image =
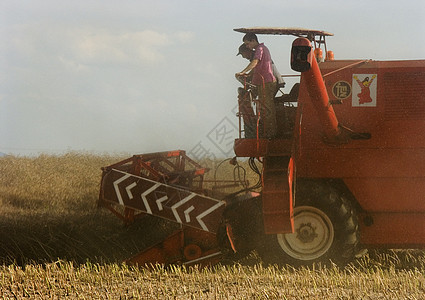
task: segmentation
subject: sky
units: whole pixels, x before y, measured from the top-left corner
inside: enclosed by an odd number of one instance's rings
[[[307,28],[331,32],[335,36],[327,38],[328,49],[333,50],[337,59],[365,59],[384,60],[425,59],[425,0],[309,1],[264,0],[260,1],[150,0],[0,0],[0,152],[17,155],[61,154],[73,151],[103,154],[141,153],[182,149],[198,158],[205,156],[233,157],[232,142],[237,135],[238,120],[236,116],[237,89],[240,85],[233,76],[249,63],[236,54],[238,46],[242,43],[243,34],[233,31],[234,28],[262,26]],[[294,37],[259,35],[259,40],[269,48],[275,63],[282,74],[296,74],[289,68],[289,52]]]

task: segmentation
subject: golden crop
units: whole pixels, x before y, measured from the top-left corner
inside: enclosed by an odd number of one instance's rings
[[[176,266],[166,267],[157,265],[150,268],[136,268],[123,265],[121,261],[161,239],[167,225],[148,216],[129,227],[124,227],[117,218],[107,211],[97,209],[96,204],[102,167],[126,158],[79,153],[68,153],[61,156],[43,155],[34,158],[9,156],[0,159],[0,298],[90,298],[194,299],[425,299],[425,253],[421,251],[396,251],[372,252],[344,269],[336,268],[294,269],[290,267],[264,266],[255,254],[237,264],[203,269]],[[227,165],[216,174],[228,180],[234,176],[233,168]],[[254,185],[257,178],[248,172],[246,178]]]

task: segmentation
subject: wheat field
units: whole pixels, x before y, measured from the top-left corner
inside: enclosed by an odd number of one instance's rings
[[[96,203],[99,191],[101,167],[118,161],[128,156],[97,155],[85,153],[68,153],[61,155],[40,155],[36,157],[21,157],[9,156],[0,158],[0,297],[7,299],[33,298],[124,299],[296,299],[425,299],[425,252],[420,250],[404,251],[372,251],[344,269],[335,267],[306,269],[294,269],[290,267],[264,266],[255,253],[238,263],[201,269],[176,266],[165,267],[158,265],[147,268],[136,268],[124,265],[122,261],[158,241],[165,235],[168,225],[146,217],[129,227],[124,227],[120,220],[107,211],[98,209]],[[229,170],[219,175],[224,177]],[[254,184],[256,178],[249,178]]]

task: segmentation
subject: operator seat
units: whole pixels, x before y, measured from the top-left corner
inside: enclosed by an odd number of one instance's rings
[[[291,89],[290,93],[288,94],[284,94],[278,97],[275,97],[275,102],[279,103],[292,102],[297,102],[299,93],[299,89],[300,85],[299,83],[295,83]]]

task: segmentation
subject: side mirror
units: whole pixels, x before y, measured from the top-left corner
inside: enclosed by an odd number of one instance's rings
[[[311,43],[308,39],[304,38],[298,38],[292,43],[291,56],[291,68],[295,71],[302,72],[307,71],[311,68],[312,60],[315,59]]]

